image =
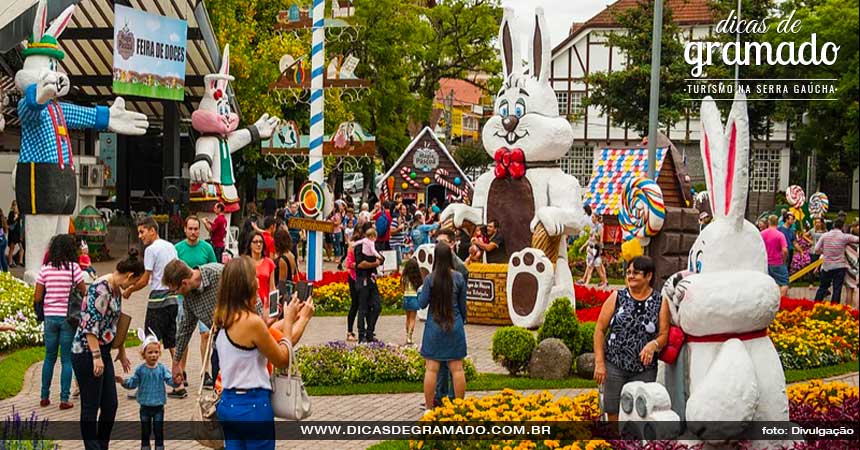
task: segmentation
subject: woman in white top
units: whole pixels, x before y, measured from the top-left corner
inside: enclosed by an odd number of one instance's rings
[[[216,328],[215,349],[218,354],[223,391],[217,409],[218,417],[224,429],[226,450],[253,448],[258,449],[274,449],[274,415],[270,401],[271,387],[267,361],[280,369],[289,365],[289,353],[286,338],[294,345],[298,342],[314,312],[312,298],[301,304],[295,295],[284,309],[284,319],[274,324],[271,334],[263,318],[257,315],[255,308],[257,297],[257,280],[255,264],[249,257],[245,256],[230,261],[223,269],[213,321]],[[278,341],[272,336],[278,332],[284,337]]]

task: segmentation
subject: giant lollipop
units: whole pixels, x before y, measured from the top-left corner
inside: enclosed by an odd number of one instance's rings
[[[801,221],[804,219],[804,214],[802,208],[806,200],[805,194],[802,188],[797,185],[791,185],[786,189],[785,198],[790,207],[789,211],[794,215],[796,220]]]
[[[629,181],[622,193],[622,207],[618,215],[619,224],[625,232],[627,240],[636,236],[644,246],[650,242],[650,237],[656,235],[662,228],[666,213],[662,191],[656,182],[648,178],[640,177]]]
[[[822,192],[816,192],[809,197],[808,205],[808,209],[811,215],[816,217],[821,216],[828,212],[829,208],[829,200],[826,194]]]

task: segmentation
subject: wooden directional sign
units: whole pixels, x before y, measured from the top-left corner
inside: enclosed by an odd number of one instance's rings
[[[288,221],[288,227],[292,229],[298,229],[328,233],[332,233],[334,229],[334,224],[328,221],[324,221],[302,218],[290,218]]]

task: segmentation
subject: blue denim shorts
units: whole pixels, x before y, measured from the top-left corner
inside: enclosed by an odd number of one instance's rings
[[[780,286],[785,286],[789,285],[789,275],[787,267],[784,265],[768,265],[768,273],[776,282]]]

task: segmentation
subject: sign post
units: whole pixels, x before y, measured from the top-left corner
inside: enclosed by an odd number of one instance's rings
[[[310,123],[309,180],[321,185],[324,181],[323,147],[324,125],[324,88],[323,90],[325,30],[324,26],[325,0],[314,0],[312,14],[311,88]],[[308,238],[307,259],[307,278],[310,282],[322,279],[322,263],[323,233],[318,231],[309,231],[307,234]],[[321,209],[318,214],[323,214]]]

